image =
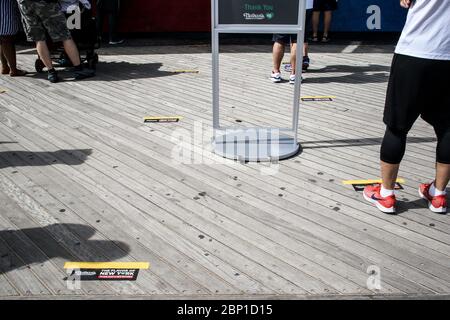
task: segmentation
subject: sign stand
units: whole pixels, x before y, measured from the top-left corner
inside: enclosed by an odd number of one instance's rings
[[[261,162],[268,161],[273,162],[293,156],[299,152],[300,146],[297,139],[298,130],[302,65],[302,51],[304,40],[306,0],[212,0],[212,49],[213,105],[213,126],[214,130],[213,145],[214,152],[223,157],[240,161]],[[294,87],[294,94],[292,124],[292,128],[226,128],[220,126],[220,104],[219,67],[219,37],[220,33],[264,33],[297,34],[297,61],[296,70],[297,80]]]

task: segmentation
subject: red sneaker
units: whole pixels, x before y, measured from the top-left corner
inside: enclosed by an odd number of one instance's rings
[[[419,194],[421,198],[426,200],[428,202],[428,206],[430,210],[436,213],[446,213],[447,211],[447,202],[446,195],[442,195],[433,197],[429,194],[429,190],[432,184],[421,184],[419,188]]]
[[[382,197],[380,193],[381,189],[380,183],[375,185],[370,185],[365,187],[363,195],[366,200],[376,205],[379,210],[385,213],[389,213],[391,214],[397,212],[395,207],[396,203],[396,199],[395,195],[387,197]]]

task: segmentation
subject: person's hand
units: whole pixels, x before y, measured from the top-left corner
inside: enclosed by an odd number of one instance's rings
[[[400,0],[400,5],[404,8],[410,8],[412,3],[412,0]]]

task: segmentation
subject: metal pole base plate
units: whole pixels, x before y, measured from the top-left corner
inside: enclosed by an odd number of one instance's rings
[[[296,142],[294,138],[288,135],[281,133],[280,130],[274,129],[253,128],[251,129],[227,130],[225,134],[217,134],[213,141],[213,149],[215,153],[223,157],[244,162],[272,162],[288,158],[297,154],[300,149],[300,145]]]

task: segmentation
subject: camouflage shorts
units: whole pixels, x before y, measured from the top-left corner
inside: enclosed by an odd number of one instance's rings
[[[31,0],[18,0],[19,7],[22,15],[24,28],[29,41],[45,41],[47,33],[53,41],[56,42],[72,39],[67,25],[65,16],[62,12],[58,2],[51,2]]]

